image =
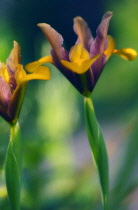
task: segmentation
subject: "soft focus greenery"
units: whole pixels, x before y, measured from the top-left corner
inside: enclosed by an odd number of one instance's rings
[[[83,98],[71,85],[55,67],[49,65],[51,69],[51,81],[31,81],[28,86],[20,117],[20,121],[23,143],[23,178],[21,196],[21,202],[22,210],[68,210],[72,209],[85,210],[99,210],[103,208],[100,199],[100,188],[97,173],[94,167],[88,142],[84,123]],[[72,28],[72,21],[73,17],[81,15],[89,24],[94,34],[104,12],[108,10],[114,13],[113,17],[110,23],[109,34],[115,37],[117,48],[131,47],[138,51],[138,29],[137,25],[138,19],[138,4],[137,0],[107,1],[73,0],[50,0],[32,1],[0,0],[0,17],[0,59],[4,62],[12,48],[13,39],[21,45],[22,61],[25,64],[38,59],[42,56],[48,55],[50,47],[41,31],[36,25],[38,22],[46,22],[50,24],[64,36],[65,42],[68,50],[74,43],[76,38]],[[109,156],[110,180],[110,203],[111,209],[124,210],[136,210],[138,205],[137,199],[138,171],[137,165],[138,163],[137,144],[138,130],[137,125],[138,119],[138,59],[132,62],[125,61],[114,55],[107,64],[92,94],[94,104],[97,117],[103,131]],[[0,157],[0,209],[9,210],[10,208],[6,194],[5,183],[3,172],[3,167],[9,136],[9,126],[0,117],[0,132],[1,136]]]

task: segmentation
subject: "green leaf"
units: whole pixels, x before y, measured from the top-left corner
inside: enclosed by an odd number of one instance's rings
[[[20,208],[20,196],[21,178],[21,170],[22,166],[21,159],[21,140],[19,123],[17,122],[16,124],[12,124],[11,126],[10,135],[10,140],[7,151],[5,165],[5,170],[6,184],[11,207],[12,210],[19,210]]]
[[[108,203],[109,185],[108,164],[108,157],[106,148],[103,135],[100,128],[95,115],[94,109],[91,98],[90,97],[86,97],[85,100],[84,105],[85,103],[85,116],[86,126],[88,137],[92,152],[96,167],[97,167],[99,175],[102,193],[102,194],[104,209],[108,209]]]

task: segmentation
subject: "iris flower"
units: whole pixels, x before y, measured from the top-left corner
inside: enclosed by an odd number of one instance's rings
[[[137,54],[135,50],[128,48],[116,50],[116,45],[114,40],[112,36],[107,35],[108,30],[109,22],[112,16],[112,12],[106,12],[103,17],[101,22],[97,29],[96,34],[96,38],[94,39],[88,26],[88,25],[82,17],[74,17],[74,31],[78,37],[75,45],[71,48],[69,52],[63,47],[63,39],[61,35],[49,25],[45,23],[37,24],[39,26],[50,43],[52,47],[51,52],[51,57],[47,56],[39,60],[29,64],[25,67],[30,71],[34,66],[34,68],[41,63],[49,62],[54,64],[65,76],[77,89],[79,92],[85,96],[89,96],[93,89],[107,61],[112,54],[116,54],[127,60],[134,60]]]
[[[14,46],[11,52],[9,57],[6,62],[6,64],[0,62],[0,115],[7,121],[11,123],[13,123],[17,121],[20,110],[24,96],[25,91],[26,89],[27,81],[37,79],[46,80],[50,79],[50,73],[48,68],[44,66],[37,66],[34,70],[33,68],[33,73],[29,74],[27,74],[20,63],[20,48],[17,42],[14,41]]]

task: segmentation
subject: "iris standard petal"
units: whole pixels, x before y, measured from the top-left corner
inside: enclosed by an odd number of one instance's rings
[[[41,29],[46,37],[50,43],[59,60],[64,59],[64,54],[66,53],[64,48],[62,47],[63,41],[63,39],[61,35],[54,29],[49,25],[45,23],[39,23],[38,25]]]
[[[21,84],[17,85],[16,89],[15,90],[12,95],[8,105],[7,114],[7,115],[9,118],[9,120],[8,121],[13,123],[17,121],[19,117],[19,115],[23,101],[24,97],[26,91],[27,83],[23,83],[25,84]]]
[[[93,40],[93,38],[90,30],[88,26],[88,25],[83,18],[78,16],[79,17],[75,17],[74,20],[74,27],[73,27],[75,32],[78,36],[78,42],[82,43],[83,47],[87,50],[89,51],[90,50],[90,46]]]
[[[104,14],[101,22],[97,29],[97,36],[100,38],[106,38],[109,25],[109,22],[113,14],[114,13],[107,11],[109,12],[107,12]]]
[[[12,94],[10,88],[9,84],[5,81],[3,77],[0,76],[0,103],[3,107],[7,107],[8,105],[8,103]]]
[[[103,17],[101,22],[97,29],[96,34],[97,34],[96,37],[91,46],[90,51],[91,56],[93,56],[100,53],[101,54],[103,53],[106,47],[105,44],[106,46],[106,42],[107,34],[108,30],[109,22],[112,16],[112,12],[106,12]]]
[[[19,62],[20,64],[20,47],[16,41],[14,41],[14,46],[11,52],[9,57],[8,58],[6,62],[6,66],[7,65],[9,70],[13,72],[17,71],[16,70],[16,66]]]

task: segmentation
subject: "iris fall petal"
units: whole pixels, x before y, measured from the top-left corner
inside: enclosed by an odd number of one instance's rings
[[[131,61],[135,59],[137,55],[137,53],[134,49],[128,48],[124,48],[126,49],[121,49],[117,50],[115,49],[113,53],[118,55],[124,59],[127,60]]]

